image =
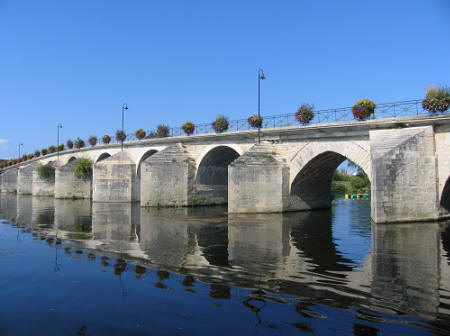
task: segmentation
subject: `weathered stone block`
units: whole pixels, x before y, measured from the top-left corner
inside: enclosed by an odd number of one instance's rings
[[[182,206],[195,205],[196,201],[193,190],[194,188],[195,162],[190,156],[185,147],[180,144],[176,144],[165,149],[153,155],[145,161],[144,160],[141,179],[141,206]]]
[[[39,167],[37,167],[37,169],[32,170],[32,195],[35,196],[54,196],[55,182],[55,176],[53,175],[47,178],[41,178],[39,175],[38,171]],[[54,168],[56,164],[54,163],[56,162],[51,162],[47,163],[49,164]]]
[[[372,218],[376,223],[418,221],[425,220],[435,220],[439,218],[439,210],[437,192],[438,188],[437,181],[436,163],[433,126],[400,129],[370,131],[370,136],[372,167]]]
[[[55,198],[66,198],[87,199],[91,198],[92,184],[92,176],[80,177],[76,175],[74,171],[76,160],[74,160],[63,166],[57,168],[55,172]]]
[[[20,167],[18,171],[18,175],[17,192],[19,194],[32,194],[33,178],[33,172],[37,169],[38,165],[37,163],[31,163],[31,164],[24,166]]]
[[[2,182],[2,192],[11,192],[16,193],[17,191],[18,172],[18,168],[11,168],[7,170],[6,170],[1,174]]]
[[[99,162],[94,165],[93,182],[93,190],[92,197],[94,202],[124,202],[139,201],[139,195],[137,194],[136,177],[136,165],[125,152],[120,152],[112,156]]]
[[[228,194],[228,211],[231,213],[281,212],[287,209],[289,204],[289,168],[285,161],[278,154],[276,145],[259,144],[254,146],[246,153],[231,163],[228,170],[229,177]]]

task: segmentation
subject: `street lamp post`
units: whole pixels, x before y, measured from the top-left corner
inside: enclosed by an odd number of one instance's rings
[[[260,117],[260,82],[261,80],[265,80],[266,78],[262,69],[259,69],[258,72],[258,117]],[[259,126],[258,129],[258,143],[260,143],[260,132],[261,126]]]
[[[127,110],[128,110],[128,108],[127,103],[123,103],[122,108],[122,130],[124,133],[124,111]]]
[[[56,148],[57,152],[57,160],[59,164],[59,137],[60,129],[63,127],[61,123],[58,123],[57,126],[57,144]]]
[[[122,108],[122,131],[124,134],[124,111],[129,109],[128,108],[127,103],[123,103]],[[121,149],[123,152],[123,139],[121,142]]]
[[[23,144],[21,141],[18,146],[18,159],[20,159],[21,155],[20,157],[21,153],[21,146],[23,146]]]

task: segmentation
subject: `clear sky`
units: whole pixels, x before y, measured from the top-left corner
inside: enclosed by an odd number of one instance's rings
[[[129,108],[126,114],[125,128],[129,133],[140,127],[149,130],[161,123],[177,126],[188,120],[198,123],[212,121],[219,112],[233,119],[246,118],[257,111],[257,70],[262,67],[268,79],[262,83],[262,115],[293,113],[301,102],[313,103],[317,109],[350,106],[359,98],[369,98],[378,103],[422,98],[426,87],[431,84],[450,85],[450,0],[382,0],[372,1],[350,0],[225,0],[131,0],[0,0],[0,158],[17,157],[18,142],[23,141],[22,153],[28,153],[56,143],[56,124],[62,122],[61,143],[70,138],[109,135],[121,126],[121,104],[127,101]]]

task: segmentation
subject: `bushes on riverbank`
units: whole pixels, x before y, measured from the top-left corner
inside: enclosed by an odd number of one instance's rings
[[[359,194],[370,194],[371,187],[369,178],[367,176],[360,168],[355,175],[349,174],[343,170],[340,171],[336,170],[333,176],[331,187],[331,191],[333,198],[337,198],[341,197],[346,194],[358,193]]]

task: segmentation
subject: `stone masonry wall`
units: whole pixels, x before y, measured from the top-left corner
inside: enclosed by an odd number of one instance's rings
[[[32,194],[32,190],[33,172],[37,169],[38,165],[39,164],[33,163],[26,166],[19,168],[18,175],[17,193],[20,194]]]
[[[372,163],[372,218],[376,223],[418,221],[425,220],[434,220],[439,217],[438,210],[436,161],[433,130],[432,126],[389,130],[370,131],[370,136]]]
[[[287,208],[289,201],[289,168],[284,159],[278,155],[282,145],[275,145],[259,144],[254,146],[246,153],[231,163],[228,171],[229,175],[228,198],[228,212],[233,213],[282,212]]]
[[[191,205],[196,202],[193,196],[193,192],[195,169],[195,161],[189,154],[184,145],[176,144],[165,149],[153,155],[143,162],[143,166],[141,180],[141,206],[184,206]]]
[[[76,161],[72,161],[67,164],[56,169],[55,174],[55,198],[68,198],[87,199],[91,198],[92,182],[92,178],[91,176],[84,178],[76,176],[74,172],[75,165]]]
[[[17,190],[18,170],[17,168],[12,168],[14,169],[9,169],[5,171],[1,174],[2,182],[2,192],[14,192],[14,194]]]
[[[125,152],[120,152],[112,156],[99,162],[94,165],[93,182],[93,189],[92,198],[94,202],[129,202],[139,200],[139,195],[137,195],[136,182],[136,165]]]

